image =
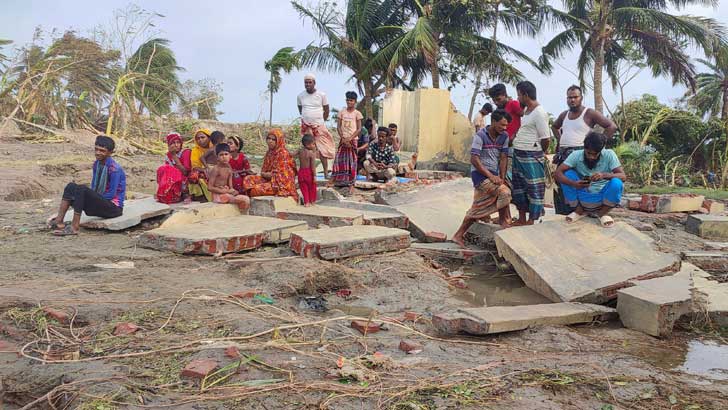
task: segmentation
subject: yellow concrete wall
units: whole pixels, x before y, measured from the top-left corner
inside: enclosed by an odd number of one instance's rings
[[[448,90],[436,89],[419,89],[414,92],[416,97],[415,100],[416,107],[415,112],[417,116],[418,130],[416,150],[419,156],[418,161],[428,161],[432,160],[436,157],[442,157],[442,154],[448,152],[450,101],[450,94]]]
[[[448,149],[453,159],[459,162],[468,163],[470,162],[470,150],[475,132],[474,126],[472,124],[465,115],[455,110],[451,109],[450,114],[450,137],[448,141]]]
[[[398,136],[402,145],[402,151],[416,151],[417,143],[418,125],[416,121],[417,116],[415,112],[415,93],[397,89],[393,89],[387,93],[382,104],[382,114],[379,122],[381,126],[387,126],[391,123],[396,123],[398,126]]]

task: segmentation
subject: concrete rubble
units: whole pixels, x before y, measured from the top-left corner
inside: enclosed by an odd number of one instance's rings
[[[724,273],[728,272],[728,252],[716,251],[683,251],[682,256],[683,260],[689,262],[706,271]]]
[[[329,260],[338,259],[355,256],[405,249],[410,246],[410,237],[406,230],[369,225],[356,225],[320,230],[313,230],[296,232],[291,235],[290,246],[293,251],[301,256]]]
[[[408,217],[391,206],[380,205],[346,200],[323,200],[316,203],[321,206],[344,208],[362,212],[364,225],[374,225],[395,228],[406,229],[410,226]]]
[[[426,256],[430,258],[444,258],[460,260],[466,263],[473,263],[482,264],[490,260],[492,261],[491,252],[473,247],[463,248],[456,244],[451,242],[431,243],[420,243],[418,242],[411,245],[410,250],[422,256]]]
[[[615,298],[618,289],[628,286],[630,280],[645,279],[673,274],[680,266],[677,256],[658,252],[653,247],[652,239],[624,222],[616,222],[613,227],[606,229],[590,218],[585,218],[574,224],[568,224],[563,221],[549,221],[531,226],[517,227],[495,232],[497,252],[513,266],[518,274],[528,287],[555,302],[566,302],[573,301],[593,303],[602,303]],[[554,248],[554,237],[564,246]]]
[[[239,215],[233,218],[223,218],[205,220],[188,224],[167,225],[144,233],[139,239],[139,245],[146,248],[171,251],[176,253],[187,254],[214,255],[256,249],[264,243],[279,243],[287,241],[292,233],[308,229],[306,223],[301,221],[286,221],[280,219],[245,215]]]
[[[728,326],[728,282],[721,283],[708,273],[702,270],[696,268],[692,274],[693,285],[692,289],[694,316],[699,320],[706,322],[713,323],[718,326]]]
[[[81,226],[85,228],[110,230],[111,231],[118,231],[127,229],[138,225],[144,220],[168,214],[172,211],[171,206],[157,202],[153,197],[148,197],[143,199],[129,200],[125,201],[122,215],[115,218],[104,219],[99,217],[88,216],[84,213],[81,217]],[[73,209],[69,209],[64,218],[64,223],[70,223],[73,217]]]
[[[593,304],[573,303],[556,303],[550,304],[511,306],[499,306],[459,309],[454,312],[435,314],[432,320],[433,325],[440,333],[451,335],[459,333],[466,333],[474,335],[484,335],[521,330],[536,326],[551,325],[565,325],[610,320],[616,318],[616,310],[608,307]]]
[[[694,215],[689,215],[686,224],[686,231],[702,238],[716,240],[728,240],[728,216],[724,216],[703,214],[698,214]]]
[[[633,200],[629,200],[628,205],[630,209],[644,212],[661,214],[662,213],[691,212],[698,212],[702,207],[705,199],[703,195],[685,194],[669,194],[665,195],[643,194],[639,201]]]

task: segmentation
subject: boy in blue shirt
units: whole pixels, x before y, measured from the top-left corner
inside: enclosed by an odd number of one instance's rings
[[[614,220],[607,214],[620,202],[623,191],[623,183],[627,179],[616,154],[613,150],[604,148],[606,144],[606,136],[595,132],[589,132],[584,141],[584,149],[572,152],[563,163],[559,165],[555,173],[555,180],[559,182],[567,204],[576,210],[566,217],[567,223],[573,223],[589,214],[597,215],[602,226],[607,228],[614,226]]]
[[[54,229],[53,234],[57,236],[77,235],[80,229],[80,220],[82,212],[89,216],[97,216],[103,218],[114,218],[122,215],[126,186],[126,177],[123,168],[111,158],[115,145],[113,138],[101,135],[96,138],[95,145],[95,154],[96,160],[93,165],[91,189],[85,185],[80,185],[72,182],[65,187],[57,216],[48,221],[49,228]],[[71,225],[65,225],[63,221],[66,213],[71,206],[75,210]]]
[[[491,125],[481,129],[475,134],[471,150],[471,176],[475,190],[473,203],[457,232],[452,236],[452,241],[464,248],[464,235],[473,223],[479,220],[489,220],[491,214],[498,212],[500,225],[504,228],[510,227],[510,217],[509,206],[511,199],[511,192],[507,185],[504,177],[507,169],[508,159],[509,137],[506,130],[511,120],[511,116],[501,108],[491,113]]]

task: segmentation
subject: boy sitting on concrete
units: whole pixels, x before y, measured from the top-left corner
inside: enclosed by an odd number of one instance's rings
[[[49,228],[54,229],[53,234],[57,236],[77,235],[80,229],[80,221],[82,212],[89,216],[95,216],[103,218],[114,218],[122,215],[126,188],[126,177],[123,168],[111,158],[115,145],[114,140],[107,136],[100,135],[95,140],[95,154],[96,160],[93,165],[91,188],[71,182],[65,187],[57,216],[48,221]],[[71,225],[64,225],[64,219],[66,213],[71,206],[74,210]]]
[[[248,209],[250,204],[250,198],[241,194],[233,188],[233,171],[229,163],[231,158],[230,149],[229,145],[225,143],[220,143],[215,146],[215,152],[217,155],[217,163],[211,170],[208,175],[209,189],[212,194],[213,202],[222,204],[229,203],[237,204],[240,210],[244,211]]]

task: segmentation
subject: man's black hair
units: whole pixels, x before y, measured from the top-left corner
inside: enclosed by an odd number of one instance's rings
[[[582,89],[579,86],[575,85],[571,85],[571,86],[567,88],[567,93],[574,90],[579,91],[579,94],[582,95],[583,95]]]
[[[387,127],[379,126],[377,132],[386,132],[387,136],[391,135],[390,134],[390,129]]]
[[[504,110],[502,109],[497,109],[491,113],[491,121],[493,122],[497,122],[501,121],[504,117],[509,123],[513,120],[512,119],[511,115]]]
[[[584,148],[590,150],[590,151],[601,152],[604,148],[606,144],[606,138],[603,134],[591,131],[587,134],[584,140]]]
[[[393,129],[391,128],[398,129],[398,127],[396,123],[390,123],[388,126],[388,128]]]
[[[373,127],[373,120],[371,118],[367,118],[364,122],[364,127],[368,129]]]
[[[110,151],[111,152],[113,152],[115,148],[115,144],[114,140],[110,137],[103,135],[98,135],[95,141],[95,146],[98,146],[106,149]]]
[[[527,95],[531,100],[537,100],[537,91],[535,86],[532,82],[528,81],[522,81],[517,84],[516,88],[519,93]]]
[[[491,113],[493,112],[493,108],[491,104],[490,103],[486,103],[482,106],[481,110],[486,112]]]
[[[315,141],[314,136],[311,134],[307,133],[302,136],[301,144],[304,145],[311,143]]]
[[[216,145],[218,144],[225,139],[225,136],[223,132],[219,131],[213,131],[210,135],[210,139],[212,143]]]
[[[350,91],[345,93],[345,96],[347,100],[357,100],[358,98],[358,97],[357,93],[353,91]]]
[[[220,143],[216,145],[215,146],[215,154],[218,155],[222,152],[226,152],[230,153],[231,151],[230,146],[226,143]]]
[[[489,88],[488,93],[489,97],[493,99],[501,95],[507,95],[506,88],[506,86],[502,83],[498,83]]]

